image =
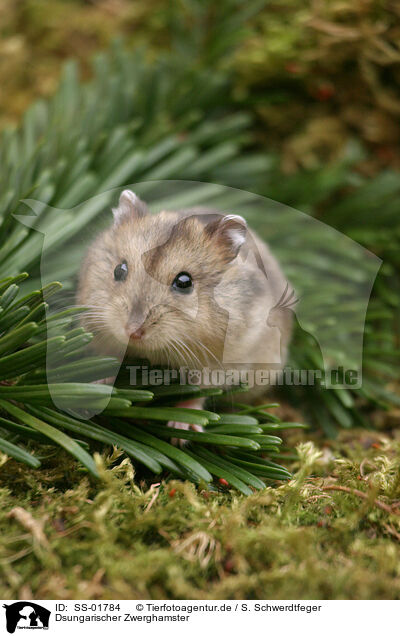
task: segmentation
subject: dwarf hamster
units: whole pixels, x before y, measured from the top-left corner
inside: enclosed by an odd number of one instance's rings
[[[285,363],[291,330],[291,312],[282,311],[282,298],[293,295],[277,262],[264,242],[250,230],[242,217],[203,208],[194,208],[178,211],[163,211],[155,215],[150,213],[145,203],[128,189],[120,195],[118,206],[113,210],[114,220],[110,227],[98,235],[88,250],[80,270],[77,301],[88,308],[82,319],[85,327],[94,334],[93,347],[99,353],[109,355],[126,355],[131,358],[147,358],[151,364],[194,369],[281,368]],[[248,395],[249,400],[266,390],[266,386],[253,388]],[[193,408],[201,403],[189,404]]]

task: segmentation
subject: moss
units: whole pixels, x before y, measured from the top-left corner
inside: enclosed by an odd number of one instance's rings
[[[286,484],[271,486],[248,497],[231,492],[214,492],[202,490],[186,482],[166,481],[157,484],[141,481],[130,461],[114,454],[97,458],[103,481],[96,484],[61,451],[51,452],[42,471],[32,471],[9,460],[2,465],[0,491],[2,535],[0,542],[1,576],[0,595],[4,598],[79,598],[108,599],[116,598],[191,599],[233,598],[308,599],[361,599],[376,598],[391,599],[400,597],[400,525],[397,505],[400,499],[399,468],[399,441],[388,435],[355,431],[321,450],[311,442],[300,442],[300,460],[294,480]],[[323,490],[328,485],[366,493],[367,500],[345,491]],[[388,509],[378,508],[377,501]]]
[[[159,0],[152,0],[144,5],[126,0],[119,0],[118,6],[108,0],[98,3],[89,3],[82,0],[42,0],[38,2],[27,0],[21,3],[16,3],[11,0],[3,0],[0,7],[0,77],[3,90],[0,99],[0,125],[17,122],[33,99],[50,95],[54,92],[59,80],[61,66],[66,59],[72,57],[80,60],[85,78],[90,74],[89,58],[106,46],[119,34],[125,36],[128,42],[137,45],[153,39],[152,34],[157,35],[162,30],[155,9],[159,8]]]

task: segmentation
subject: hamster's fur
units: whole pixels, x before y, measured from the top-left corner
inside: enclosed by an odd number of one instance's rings
[[[230,368],[278,368],[284,366],[291,333],[291,312],[279,311],[279,303],[289,288],[281,269],[265,243],[248,229],[243,218],[235,215],[223,215],[213,210],[195,208],[178,211],[163,211],[156,215],[151,214],[144,203],[132,191],[126,190],[121,194],[112,225],[95,238],[81,266],[77,301],[89,308],[83,319],[84,326],[94,334],[93,347],[98,353],[112,355],[125,353],[132,358],[147,358],[151,364],[198,369],[205,366],[211,369]],[[180,272],[189,273],[193,283],[191,293],[182,293],[171,285]],[[124,280],[115,280],[115,268],[123,263]],[[266,388],[255,387],[247,396],[251,399]]]

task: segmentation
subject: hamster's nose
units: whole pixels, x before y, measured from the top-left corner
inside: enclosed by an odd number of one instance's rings
[[[144,328],[140,326],[141,327],[135,328],[136,327],[131,328],[127,327],[127,332],[130,339],[136,340],[140,340],[144,336],[145,332]]]

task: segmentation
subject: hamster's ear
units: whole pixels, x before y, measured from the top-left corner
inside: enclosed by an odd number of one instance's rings
[[[225,261],[229,262],[235,258],[246,239],[247,231],[247,225],[245,219],[238,215],[227,215],[218,220],[211,222],[206,226],[205,231],[212,240],[215,241],[220,250]]]
[[[118,207],[112,209],[115,224],[119,224],[123,220],[130,218],[138,218],[144,216],[148,211],[147,205],[133,192],[130,190],[124,190],[121,194],[119,200]]]

